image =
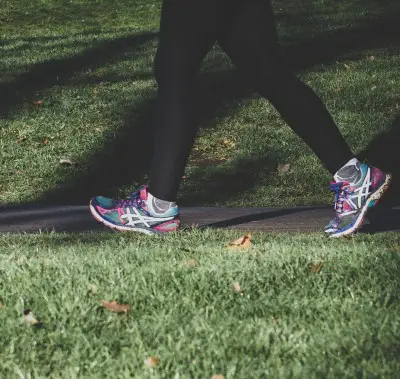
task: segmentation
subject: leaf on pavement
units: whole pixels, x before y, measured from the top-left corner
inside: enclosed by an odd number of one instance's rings
[[[229,243],[228,248],[231,248],[236,249],[234,248],[249,249],[252,245],[251,238],[252,238],[251,234],[248,234],[241,237],[240,238]]]
[[[320,263],[313,264],[309,264],[309,270],[312,272],[317,273],[321,272],[322,269],[324,265],[324,262],[318,262]]]
[[[152,357],[147,358],[144,362],[146,366],[150,367],[154,367],[160,364],[160,358],[154,356],[150,356]]]
[[[106,309],[112,312],[121,313],[128,313],[131,309],[130,305],[126,304],[120,304],[115,301],[113,301],[109,302],[104,300],[100,300],[101,305]]]

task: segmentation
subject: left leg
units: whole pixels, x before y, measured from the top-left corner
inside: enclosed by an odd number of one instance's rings
[[[230,57],[236,66],[258,92],[272,103],[287,123],[309,146],[320,159],[329,171],[333,174],[354,156],[326,108],[320,99],[313,90],[303,83],[287,69],[280,56],[272,10],[269,0],[250,0],[244,1],[232,0],[232,2],[240,4],[230,8],[227,22],[223,24],[225,29],[220,30],[218,42]]]
[[[330,187],[336,194],[335,204],[336,216],[325,230],[335,237],[353,233],[361,226],[368,209],[376,204],[389,185],[391,176],[378,169],[359,162],[354,156],[326,108],[314,91],[289,72],[280,58],[272,11],[269,0],[232,0],[237,6],[231,6],[228,21],[220,32],[218,41],[242,73],[249,78],[254,88],[274,105],[288,125],[306,142],[334,176],[335,184]]]

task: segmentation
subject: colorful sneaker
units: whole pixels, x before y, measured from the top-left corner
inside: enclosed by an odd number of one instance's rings
[[[131,194],[130,198],[123,200],[115,200],[100,196],[92,198],[90,202],[90,211],[96,220],[103,223],[106,226],[119,231],[131,231],[149,234],[160,234],[178,230],[180,225],[179,212],[179,208],[175,205],[163,213],[159,213],[151,212],[154,197],[148,192],[146,186],[142,186],[138,191]]]
[[[335,181],[330,184],[330,190],[335,193],[335,206],[336,216],[325,228],[325,232],[331,237],[339,237],[355,233],[363,224],[366,219],[367,211],[372,207],[374,207],[387,189],[391,180],[391,174],[384,172],[377,168],[362,164],[356,160],[352,160],[340,170],[334,176]]]

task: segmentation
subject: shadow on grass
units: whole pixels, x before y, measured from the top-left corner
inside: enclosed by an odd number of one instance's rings
[[[152,148],[147,143],[151,138],[151,128],[154,103],[154,99],[148,99],[137,105],[134,119],[131,110],[126,111],[126,124],[112,142],[101,151],[91,153],[87,170],[71,179],[66,179],[63,188],[51,190],[37,201],[41,203],[76,204],[85,204],[91,196],[99,194],[112,195],[115,188],[141,180],[148,171]],[[75,72],[86,68],[99,66],[111,60],[115,60],[122,51],[136,50],[146,42],[156,37],[156,33],[145,33],[140,35],[128,37],[109,42],[102,43],[84,53],[65,60],[51,61],[33,66],[30,72],[19,77],[13,82],[0,88],[0,95],[8,97],[0,105],[0,112],[6,116],[17,106],[36,91],[41,90],[60,83],[71,84],[71,78]],[[398,21],[392,14],[387,14],[361,28],[322,33],[306,41],[292,44],[284,47],[284,54],[295,70],[306,69],[316,64],[333,62],[341,56],[348,55],[356,57],[362,49],[385,48],[399,42]],[[217,200],[228,200],[238,194],[251,189],[258,183],[258,171],[271,171],[277,162],[274,157],[278,152],[271,151],[268,156],[251,160],[240,160],[208,175],[211,185],[205,184],[200,193],[193,188],[186,192],[181,201],[185,204],[202,204],[211,197]],[[213,118],[222,101],[232,104],[227,114],[233,112],[239,100],[247,98],[253,94],[233,71],[202,74],[200,82],[199,114],[204,123]],[[400,141],[397,131],[390,137],[390,144],[383,149],[397,151],[397,145]],[[377,155],[379,149],[374,141],[365,155]],[[204,169],[200,169],[193,175],[200,179],[204,174]],[[246,173],[237,181],[237,172]]]
[[[56,85],[62,85],[71,84],[73,75],[80,71],[92,68],[100,67],[108,62],[117,60],[119,55],[128,50],[132,52],[136,51],[147,42],[155,39],[159,34],[155,32],[150,32],[125,37],[109,41],[97,43],[91,48],[81,53],[65,59],[53,59],[32,65],[28,72],[20,75],[10,82],[0,85],[0,118],[7,118],[14,109],[23,104],[30,101],[34,97],[36,93]]]

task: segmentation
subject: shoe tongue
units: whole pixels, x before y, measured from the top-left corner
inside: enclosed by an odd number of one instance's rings
[[[148,195],[148,191],[147,186],[142,186],[140,189],[140,199],[143,200],[147,200]]]

